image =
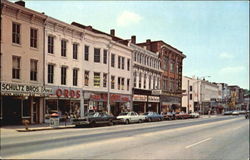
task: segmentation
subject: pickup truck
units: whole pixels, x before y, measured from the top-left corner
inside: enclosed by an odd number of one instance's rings
[[[133,123],[137,122],[140,123],[144,121],[145,121],[145,117],[144,115],[140,115],[137,113],[132,111],[130,112],[123,112],[119,114],[116,118],[119,120],[120,120],[121,123],[130,124],[128,123]]]

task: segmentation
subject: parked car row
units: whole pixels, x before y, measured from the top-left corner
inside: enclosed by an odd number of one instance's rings
[[[111,125],[121,123],[125,124],[136,123],[149,122],[167,120],[181,119],[194,118],[198,118],[200,114],[196,113],[188,114],[182,112],[173,114],[174,113],[168,112],[160,114],[156,112],[147,112],[141,115],[133,111],[129,112],[123,112],[121,113],[116,117],[103,112],[93,112],[87,113],[81,118],[74,118],[72,122],[72,124],[78,127],[86,125],[93,127],[98,126],[96,125],[104,124]]]
[[[245,114],[246,112],[246,110],[236,110],[232,111],[228,111],[224,112],[224,115],[236,115]]]

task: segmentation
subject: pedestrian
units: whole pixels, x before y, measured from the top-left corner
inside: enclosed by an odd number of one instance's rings
[[[209,110],[208,113],[209,118],[210,118],[211,110]]]
[[[175,116],[175,111],[174,110],[172,111],[173,117],[174,121],[176,117]]]

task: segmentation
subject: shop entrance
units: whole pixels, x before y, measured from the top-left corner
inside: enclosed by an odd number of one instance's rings
[[[14,125],[21,124],[21,103],[22,99],[18,97],[6,97],[4,96],[2,100],[3,119],[2,124],[5,125]]]
[[[33,123],[39,123],[39,113],[38,115],[39,111],[39,101],[36,99],[34,99],[32,107],[33,107]]]

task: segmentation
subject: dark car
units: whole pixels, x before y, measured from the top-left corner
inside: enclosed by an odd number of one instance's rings
[[[173,114],[170,112],[165,112],[164,114],[163,112],[164,119],[169,120],[173,120],[174,118],[173,119]]]
[[[90,125],[88,126],[94,127],[98,125],[99,124],[105,124],[112,125],[116,122],[116,118],[113,116],[106,113],[100,112],[89,112],[91,113],[87,113],[83,116],[85,117],[73,119],[73,123],[71,123],[77,127],[85,125]]]
[[[156,112],[147,112],[143,114],[145,117],[145,121],[151,122],[154,121],[162,121],[164,119],[163,115],[161,115]]]

